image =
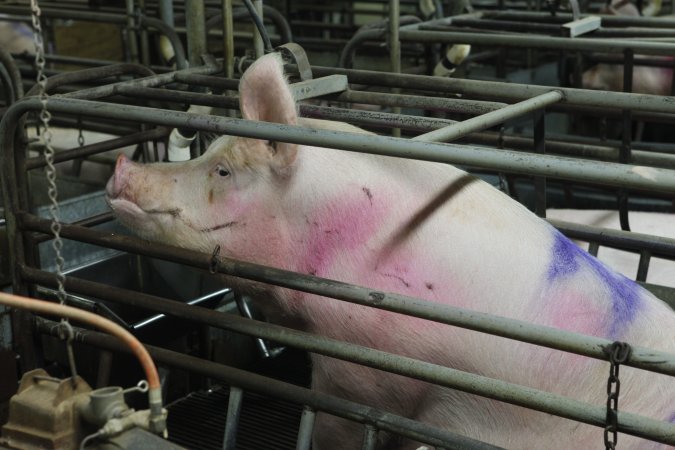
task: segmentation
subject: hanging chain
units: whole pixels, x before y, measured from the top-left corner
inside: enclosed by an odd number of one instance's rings
[[[51,143],[52,135],[49,126],[51,115],[47,108],[48,96],[46,88],[47,82],[45,71],[45,55],[43,33],[40,21],[41,11],[36,0],[31,0],[31,15],[34,32],[35,56],[35,63],[37,71],[37,82],[39,89],[39,97],[42,107],[39,116],[39,121],[42,127],[41,135],[44,142],[44,154],[46,162],[45,172],[48,188],[47,194],[50,201],[49,212],[52,220],[50,228],[54,237],[52,243],[55,255],[57,286],[58,286],[57,295],[60,304],[65,304],[67,295],[64,288],[65,277],[63,272],[65,263],[61,252],[63,245],[60,235],[61,225],[59,218],[59,207],[57,197],[56,172],[54,164],[55,151]],[[66,318],[62,320],[62,339],[66,339],[69,365],[71,371],[73,384],[75,384],[77,374],[72,346],[73,330]]]
[[[606,450],[615,450],[618,437],[618,403],[620,390],[619,369],[620,365],[627,361],[631,352],[631,348],[628,343],[619,342],[615,342],[605,350],[609,353],[610,369],[607,385],[607,399],[606,426],[604,432],[604,441]]]
[[[83,147],[85,143],[85,139],[83,133],[82,119],[81,116],[78,116],[78,135],[77,139],[79,147]]]

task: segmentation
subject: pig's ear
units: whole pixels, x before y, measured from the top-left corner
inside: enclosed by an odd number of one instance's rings
[[[277,53],[272,53],[259,58],[242,76],[239,87],[240,99],[240,105],[242,116],[246,119],[293,125],[297,124],[296,104],[289,88],[284,74],[281,56]],[[278,142],[274,147],[274,162],[277,167],[281,168],[289,166],[295,159],[298,145]]]

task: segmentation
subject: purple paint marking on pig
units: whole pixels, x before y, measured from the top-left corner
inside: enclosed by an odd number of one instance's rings
[[[559,232],[555,230],[552,254],[552,261],[548,271],[548,281],[552,282],[558,279],[571,276],[586,267],[590,268],[610,292],[611,296],[613,317],[609,332],[610,338],[616,338],[621,327],[626,325],[632,321],[640,305],[640,296],[637,284],[624,276],[614,272],[597,259],[579,247]]]

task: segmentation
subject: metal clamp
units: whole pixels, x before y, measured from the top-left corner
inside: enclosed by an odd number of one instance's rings
[[[276,48],[286,60],[288,60],[292,63],[296,64],[301,81],[311,80],[313,76],[310,64],[306,52],[301,46],[296,43],[286,43]]]

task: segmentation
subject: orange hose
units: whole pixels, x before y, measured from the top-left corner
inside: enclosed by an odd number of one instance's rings
[[[158,373],[155,365],[148,352],[139,340],[126,330],[113,322],[95,314],[68,306],[16,295],[4,293],[0,292],[0,304],[15,308],[25,309],[38,313],[67,318],[89,324],[119,338],[126,345],[130,348],[133,354],[137,357],[145,372],[150,389],[160,389],[160,382]]]

